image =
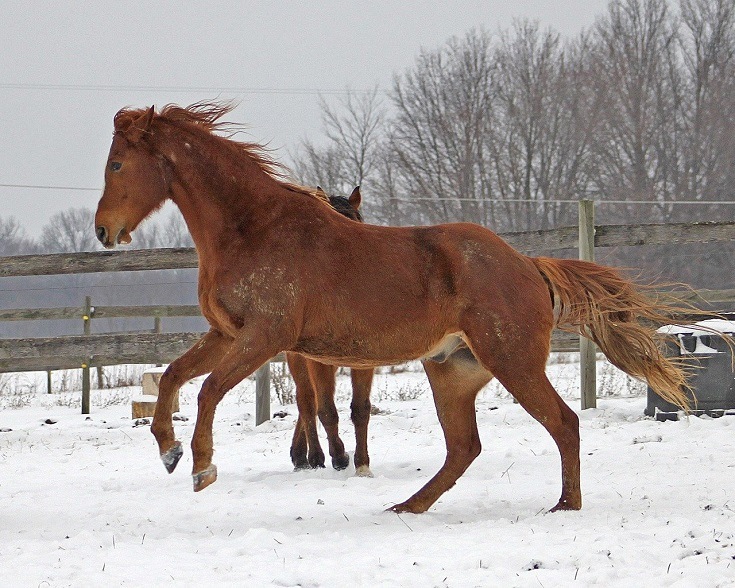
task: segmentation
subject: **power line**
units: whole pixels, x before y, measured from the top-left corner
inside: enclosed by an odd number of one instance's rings
[[[519,198],[497,199],[451,198],[453,197],[418,197],[414,198],[389,198],[388,202],[415,202],[419,201],[426,202],[473,202],[478,204],[489,203],[499,204],[506,203],[524,203],[547,204],[578,204],[581,199],[527,199]],[[596,205],[601,204],[638,204],[667,205],[674,204],[697,205],[726,205],[735,204],[735,201],[708,201],[686,200],[663,201],[647,200],[593,200]]]
[[[9,188],[32,189],[66,190],[81,191],[95,191],[99,192],[103,189],[101,188],[81,187],[65,186],[41,185],[23,184],[10,184],[0,183],[0,187]]]
[[[389,198],[388,202],[403,202],[407,203],[418,202],[472,202],[478,204],[488,203],[492,204],[515,203],[556,204],[578,204],[580,199],[550,199],[546,200],[514,198],[502,199],[484,199],[441,197],[417,197],[413,198]],[[618,204],[679,205],[734,205],[735,201],[714,201],[682,200],[666,201],[644,200],[608,200],[594,200],[594,204]],[[28,189],[75,190],[100,192],[103,188],[80,187],[24,184],[12,184],[0,183],[0,187]]]
[[[93,84],[60,84],[38,83],[0,83],[0,89],[24,90],[79,91],[115,92],[146,91],[177,92],[194,92],[266,95],[343,95],[351,93],[369,93],[371,90],[326,89],[294,87],[290,88],[226,86],[218,87],[196,86],[111,85]]]
[[[578,204],[580,199],[535,199],[521,198],[487,199],[442,197],[417,197],[413,198],[389,198],[388,202],[403,202],[407,203],[418,202],[470,202],[478,204],[488,203],[492,204],[515,203],[556,204]],[[593,199],[594,203],[599,205],[608,204],[621,204],[632,205],[637,204],[660,205],[735,205],[735,200],[714,201],[710,200],[675,200],[667,201],[645,200],[610,200],[606,199],[598,200]],[[0,183],[0,188],[37,189],[64,190],[92,191],[101,192],[102,188],[44,185]]]

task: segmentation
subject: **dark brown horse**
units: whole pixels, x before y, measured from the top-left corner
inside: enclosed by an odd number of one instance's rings
[[[391,508],[397,512],[423,512],[451,487],[481,451],[474,403],[478,391],[494,376],[551,435],[561,453],[562,495],[553,510],[581,508],[578,418],[556,392],[544,373],[554,326],[589,336],[613,363],[629,374],[644,378],[663,398],[686,408],[685,373],[670,359],[663,356],[654,338],[651,323],[667,321],[667,311],[611,268],[580,261],[528,257],[517,252],[491,231],[467,222],[429,227],[385,227],[357,223],[342,216],[314,191],[281,180],[278,167],[259,146],[218,135],[228,128],[217,122],[231,108],[204,102],[187,108],[169,105],[157,114],[154,109],[122,110],[115,116],[115,132],[105,173],[105,187],[96,215],[97,238],[108,248],[128,241],[137,224],[169,198],[179,207],[193,237],[199,257],[199,302],[212,329],[189,351],[170,365],[162,378],[152,429],[167,471],[173,471],[183,452],[171,423],[173,393],[192,377],[209,372],[198,397],[198,413],[192,440],[194,490],[199,491],[215,481],[212,429],[216,406],[228,390],[281,350],[293,351],[325,364],[367,368],[423,358],[446,443],[446,460],[436,475],[409,499]]]
[[[317,413],[327,435],[333,468],[340,470],[349,465],[349,457],[338,434],[338,413],[334,402],[336,366],[321,363],[293,352],[286,352],[290,372],[296,384],[296,400],[299,414],[290,452],[295,469],[324,467],[325,459],[318,437],[316,422]],[[371,407],[370,397],[373,375],[373,368],[352,368],[351,373],[353,395],[351,405],[351,416],[355,429],[356,444],[354,463],[357,476],[370,476],[367,433]],[[337,196],[327,196],[331,206],[346,217],[359,222],[363,220],[360,212],[361,198],[360,189],[356,187],[348,198]],[[317,195],[327,197],[318,186]]]

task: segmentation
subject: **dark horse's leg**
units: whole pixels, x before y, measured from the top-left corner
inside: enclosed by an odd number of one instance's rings
[[[338,470],[344,470],[349,464],[349,456],[345,451],[344,444],[338,434],[339,417],[334,398],[336,381],[336,367],[309,360],[308,365],[312,385],[317,393],[317,403],[318,415],[327,435],[330,455],[333,467]]]
[[[319,442],[316,424],[317,412],[317,401],[316,392],[312,385],[308,367],[310,360],[296,353],[286,353],[290,373],[296,384],[296,400],[299,413],[294,433],[290,454],[295,469],[325,467],[325,457]]]
[[[367,438],[371,407],[370,396],[374,371],[372,368],[366,369],[352,368],[351,375],[353,395],[351,405],[351,418],[355,427],[356,446],[354,457],[354,463],[357,476],[372,476],[369,466],[370,461],[368,453]]]
[[[171,363],[162,375],[159,385],[159,395],[157,401],[151,429],[158,443],[161,458],[168,472],[173,472],[182,454],[181,443],[176,440],[172,422],[172,407],[173,399],[182,385],[192,378],[212,371],[224,354],[232,342],[231,338],[216,331],[209,331],[202,339],[183,355]]]
[[[390,508],[395,512],[421,513],[428,509],[442,494],[452,487],[481,451],[481,447],[475,413],[475,399],[481,388],[491,380],[492,375],[479,364],[466,348],[453,353],[444,363],[428,360],[424,361],[424,367],[430,382],[440,423],[444,432],[447,450],[445,463],[436,475],[422,488],[408,500]]]

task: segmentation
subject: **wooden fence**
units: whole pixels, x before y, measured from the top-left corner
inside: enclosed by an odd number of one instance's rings
[[[19,371],[42,371],[138,363],[169,363],[194,344],[202,333],[167,333],[91,334],[91,320],[102,318],[152,317],[159,321],[166,317],[200,316],[198,306],[93,306],[89,299],[83,307],[0,310],[0,321],[67,319],[84,320],[84,335],[52,338],[0,339],[0,372]],[[579,249],[581,258],[594,259],[594,248],[602,247],[735,241],[735,222],[721,222],[594,226],[592,203],[581,201],[579,226],[540,231],[509,233],[501,236],[513,247],[527,254],[541,255],[561,250]],[[197,268],[197,256],[194,249],[178,248],[65,254],[29,255],[0,258],[0,277]],[[596,351],[582,339],[582,409],[595,406],[594,358]],[[729,290],[701,290],[691,295],[688,301],[699,305],[705,303],[719,310],[735,309],[735,289]],[[258,371],[256,422],[260,423],[269,417],[268,363]],[[579,339],[556,331],[552,340],[552,351],[580,351]],[[89,411],[89,376],[83,394],[83,411]]]

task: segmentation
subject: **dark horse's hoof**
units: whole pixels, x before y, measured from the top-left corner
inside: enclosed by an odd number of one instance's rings
[[[183,454],[182,444],[178,440],[171,449],[161,454],[161,459],[168,473],[172,473],[176,467]]]
[[[313,466],[307,462],[300,464],[294,464],[294,471],[310,470],[315,469],[323,468],[326,466],[322,465],[319,465]]]
[[[334,469],[340,471],[338,470],[343,470],[347,468],[350,462],[350,456],[346,453],[341,456],[336,456],[332,458],[332,464]]]

